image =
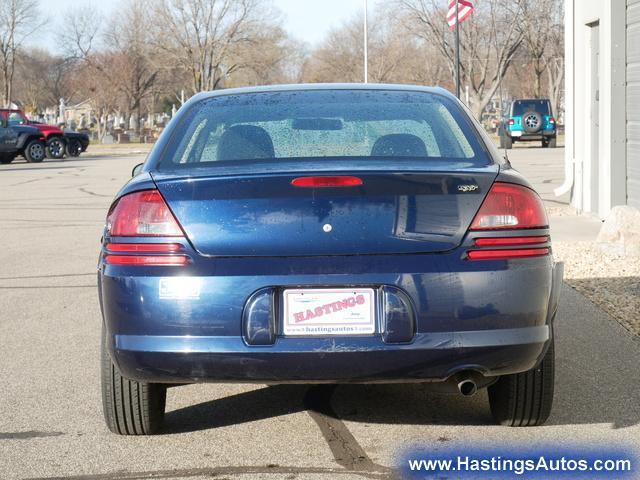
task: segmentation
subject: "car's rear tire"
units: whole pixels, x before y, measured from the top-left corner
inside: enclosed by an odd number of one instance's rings
[[[557,146],[557,139],[554,135],[548,142],[548,147],[551,148],[556,148]]]
[[[25,159],[30,163],[39,163],[43,161],[46,156],[46,149],[45,145],[42,141],[36,140],[31,140],[26,146],[24,152]]]
[[[67,142],[66,151],[67,156],[72,157],[79,157],[82,152],[82,145],[80,141],[75,139],[71,139]]]
[[[164,417],[166,398],[166,385],[139,382],[125,378],[121,375],[112,361],[105,345],[105,336],[103,335],[101,350],[101,379],[103,412],[106,423],[111,432],[122,435],[148,435],[156,433],[161,429]]]
[[[512,149],[513,143],[513,142],[512,138],[508,135],[505,134],[504,139],[504,147],[502,148],[508,149]]]
[[[47,141],[46,150],[46,154],[47,158],[58,159],[62,159],[64,156],[66,147],[65,142],[62,138],[58,137],[54,137]]]
[[[554,344],[553,339],[542,361],[532,370],[518,374],[502,376],[497,382],[488,388],[489,399],[492,414],[495,420],[502,425],[515,427],[524,426],[535,426],[542,425],[548,418],[552,409],[554,390],[554,373],[555,367]]]

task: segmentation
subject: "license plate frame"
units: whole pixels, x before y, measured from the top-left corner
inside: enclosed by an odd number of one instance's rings
[[[287,288],[282,291],[282,334],[287,337],[350,336],[369,336],[375,334],[377,330],[376,299],[376,289],[368,287],[362,287],[319,288]]]

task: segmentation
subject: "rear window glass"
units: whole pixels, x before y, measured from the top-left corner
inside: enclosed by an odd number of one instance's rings
[[[548,100],[527,100],[525,101],[518,101],[514,102],[513,107],[513,116],[522,116],[526,113],[532,111],[539,113],[541,115],[550,116],[549,105]]]
[[[480,145],[474,128],[459,107],[444,96],[420,92],[357,90],[308,90],[300,91],[268,92],[226,95],[206,99],[193,106],[173,133],[159,166],[159,170],[166,169],[213,166],[223,163],[259,160],[284,160],[327,157],[351,159],[380,158],[466,161],[480,165],[489,163],[488,156]]]

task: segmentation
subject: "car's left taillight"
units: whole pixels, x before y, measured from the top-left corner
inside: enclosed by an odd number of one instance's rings
[[[153,242],[153,238],[169,238],[173,239],[184,238],[184,233],[160,193],[156,190],[145,190],[128,194],[120,198],[112,207],[107,218],[106,234],[108,241],[105,246],[106,252],[104,258],[105,264],[127,266],[183,266],[189,263],[189,257],[183,253],[184,249],[182,244],[176,241],[168,242]]]

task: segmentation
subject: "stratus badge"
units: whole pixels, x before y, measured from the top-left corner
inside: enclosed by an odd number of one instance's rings
[[[472,192],[478,190],[479,186],[477,185],[458,185],[457,190],[463,192]]]

